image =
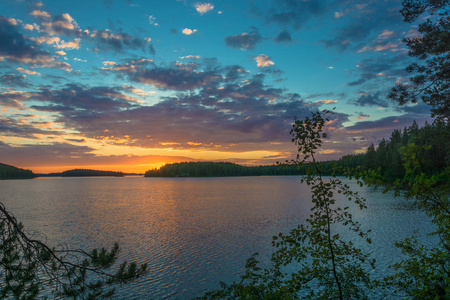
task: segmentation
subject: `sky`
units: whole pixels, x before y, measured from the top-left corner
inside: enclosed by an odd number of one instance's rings
[[[58,172],[75,168],[83,168],[141,173],[171,162],[196,161],[226,161],[246,165],[267,165],[293,158],[296,153],[289,132],[296,117],[301,119],[318,110],[334,110],[326,127],[328,137],[317,155],[320,160],[336,159],[347,154],[363,153],[371,143],[377,144],[394,130],[410,126],[415,119],[419,124],[430,118],[429,107],[422,103],[401,107],[386,98],[394,84],[408,82],[408,74],[404,68],[413,61],[401,39],[417,35],[417,24],[404,23],[400,12],[402,0],[238,0],[212,0],[207,2],[184,0],[105,0],[51,1],[1,0],[0,5],[0,162],[42,173]]]

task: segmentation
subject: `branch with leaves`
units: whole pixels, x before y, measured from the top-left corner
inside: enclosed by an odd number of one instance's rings
[[[406,68],[406,71],[412,74],[410,82],[397,85],[390,91],[389,98],[397,102],[402,105],[409,103],[416,103],[418,98],[431,106],[432,116],[443,117],[450,117],[450,6],[450,0],[425,0],[421,1],[417,0],[404,0],[401,12],[406,22],[412,23],[421,16],[427,17],[427,20],[419,25],[418,30],[421,35],[406,38],[402,41],[409,47],[409,55],[418,59],[421,63],[413,63]]]
[[[368,172],[365,178],[367,182],[375,187],[382,187],[385,192],[393,190],[397,195],[401,195],[430,217],[434,227],[427,235],[437,237],[437,244],[425,245],[416,235],[395,244],[407,258],[391,266],[395,271],[394,275],[386,277],[383,284],[393,295],[408,296],[414,299],[450,299],[450,200],[449,196],[450,186],[450,167],[442,167],[440,171],[435,170],[434,174],[425,174],[425,167],[426,163],[424,159],[426,152],[430,150],[430,145],[419,145],[411,141],[400,149],[405,173],[404,177],[396,180],[393,184],[387,185],[378,172],[372,171]]]
[[[52,248],[39,239],[35,239],[25,231],[22,224],[17,221],[13,214],[7,211],[4,205],[0,202],[0,298],[29,299],[35,299],[39,297],[60,297],[78,299],[102,299],[111,297],[115,292],[115,286],[131,282],[146,273],[146,264],[139,266],[135,263],[122,262],[114,272],[109,271],[115,264],[120,248],[116,243],[109,252],[106,248],[95,249],[90,252],[64,247]]]
[[[301,298],[316,299],[370,299],[376,284],[370,279],[369,270],[374,268],[375,261],[355,245],[354,238],[360,238],[371,244],[368,232],[363,231],[359,223],[354,220],[350,211],[350,205],[340,208],[335,197],[337,193],[341,194],[360,209],[365,209],[365,200],[356,193],[350,190],[349,186],[335,177],[323,177],[321,166],[316,159],[316,154],[322,145],[322,139],[327,137],[324,129],[329,111],[313,113],[311,118],[307,117],[303,120],[295,120],[291,131],[292,141],[296,146],[298,153],[296,159],[285,164],[306,167],[306,173],[301,180],[311,187],[313,208],[305,222],[285,235],[281,233],[273,238],[274,252],[271,257],[271,266],[265,269],[260,268],[255,254],[247,261],[246,270],[240,281],[229,285],[223,283],[220,290],[210,292],[200,299],[297,299]],[[350,231],[352,237],[344,239],[340,234],[344,230]]]

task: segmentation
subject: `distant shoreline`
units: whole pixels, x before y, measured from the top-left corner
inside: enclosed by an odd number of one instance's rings
[[[62,176],[62,172],[60,173],[49,173],[45,174],[39,173],[35,174],[36,176],[36,178],[55,177],[134,177],[132,176],[139,177],[144,177],[144,173],[123,173],[123,176],[99,175],[93,175],[73,176]]]

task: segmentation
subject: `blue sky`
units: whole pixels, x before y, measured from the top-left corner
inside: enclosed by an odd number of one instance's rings
[[[401,1],[298,0],[260,1],[149,1],[127,0],[85,1],[45,1],[5,0],[0,3],[0,162],[32,169],[36,172],[55,172],[78,167],[142,172],[169,162],[202,160],[229,161],[244,164],[269,164],[291,158],[295,149],[290,141],[289,130],[295,116],[302,118],[319,109],[336,109],[326,130],[330,134],[319,154],[321,159],[334,159],[346,154],[361,153],[372,143],[376,144],[383,138],[388,138],[393,129],[409,126],[414,119],[420,124],[429,118],[429,108],[423,104],[400,107],[385,97],[395,82],[408,82],[408,75],[403,69],[411,62],[401,38],[415,35],[417,26],[403,22],[400,12]]]

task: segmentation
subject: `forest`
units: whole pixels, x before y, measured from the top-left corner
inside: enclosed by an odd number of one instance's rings
[[[403,161],[407,155],[411,155],[425,175],[430,176],[443,173],[445,169],[450,167],[450,124],[441,119],[436,119],[432,124],[426,123],[421,129],[415,121],[410,127],[400,130],[394,130],[388,140],[383,139],[376,148],[372,143],[364,154],[348,155],[344,156],[337,161],[335,165],[348,169],[354,169],[359,167],[365,170],[376,170],[383,180],[387,182],[405,178],[406,172],[406,167]],[[441,181],[448,181],[448,178],[442,177]]]
[[[276,165],[262,166],[243,166],[238,164],[227,162],[184,162],[180,163],[173,163],[165,165],[159,169],[153,169],[146,172],[144,177],[215,177],[238,176],[260,176],[283,175],[299,175],[303,173],[303,169],[299,169],[295,166],[281,167]]]
[[[394,130],[388,140],[383,139],[376,148],[372,143],[368,148],[366,153],[346,155],[337,160],[320,162],[323,175],[342,175],[350,170],[366,171],[375,169],[385,182],[403,179],[406,173],[402,158],[403,153],[409,148],[425,149],[424,153],[419,154],[417,159],[426,175],[431,176],[442,172],[445,168],[450,166],[450,125],[442,120],[437,120],[432,124],[426,123],[421,129],[415,121],[410,127],[400,130]],[[214,177],[237,176],[262,176],[285,175],[305,175],[308,164],[300,166],[284,164],[261,166],[244,166],[227,162],[184,162],[167,164],[159,169],[153,169],[146,172],[144,177]],[[448,179],[441,178],[442,182]]]
[[[104,171],[85,169],[74,169],[72,170],[68,170],[61,173],[61,177],[75,177],[96,176],[107,176],[118,177],[122,177],[125,175],[121,172],[111,171]]]
[[[36,177],[34,173],[32,171],[15,167],[7,164],[0,163],[0,179],[31,179],[35,177]]]

